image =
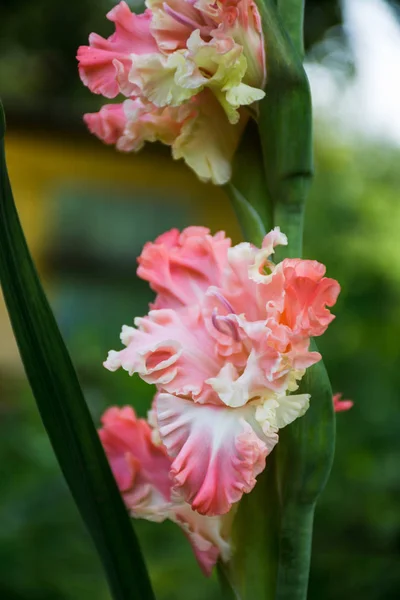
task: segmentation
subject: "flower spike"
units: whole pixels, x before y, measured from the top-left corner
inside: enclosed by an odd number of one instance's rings
[[[183,158],[202,180],[224,185],[230,179],[232,159],[247,121],[256,111],[247,111],[245,107],[255,104],[265,96],[264,87],[266,81],[264,44],[258,11],[254,0],[234,0],[228,3],[222,0],[212,3],[207,0],[147,0],[147,10],[142,15],[134,15],[125,2],[121,2],[106,15],[115,25],[115,31],[107,40],[94,33],[89,36],[89,46],[81,46],[78,51],[79,73],[83,82],[94,93],[113,98],[121,94],[128,100],[119,105],[106,105],[97,113],[86,115],[85,120],[90,130],[101,139],[123,151],[138,151],[146,141],[160,141],[172,147],[172,154],[175,159]]]

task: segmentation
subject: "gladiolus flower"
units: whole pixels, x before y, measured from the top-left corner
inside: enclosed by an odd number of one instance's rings
[[[279,430],[304,414],[309,407],[310,395],[295,393],[306,369],[320,360],[320,353],[309,351],[310,337],[322,335],[334,317],[327,308],[335,304],[340,288],[336,281],[325,277],[325,267],[314,260],[287,259],[275,265],[271,257],[276,245],[288,243],[278,227],[265,236],[261,250],[246,242],[233,247],[222,232],[212,237],[205,228],[191,227],[180,233],[174,229],[145,246],[139,264],[138,274],[158,293],[153,308],[146,317],[135,319],[135,327],[124,326],[120,337],[125,349],[110,352],[104,366],[112,371],[121,367],[130,374],[137,373],[144,381],[156,385],[158,391],[153,408],[157,433],[171,461],[170,472],[174,487],[198,513],[211,516],[226,514],[241,497],[252,490],[269,454],[279,439]]]
[[[115,24],[115,32],[107,40],[94,33],[89,38],[89,46],[81,46],[78,51],[79,71],[82,81],[93,92],[112,99],[121,94],[130,99],[119,105],[106,105],[97,113],[84,116],[89,129],[106,143],[115,143],[118,149],[125,151],[141,149],[144,141],[160,141],[171,146],[174,159],[183,158],[201,179],[223,184],[229,180],[231,172],[231,160],[250,114],[244,107],[254,104],[263,98],[266,77],[264,43],[259,13],[254,0],[218,0],[214,2],[207,0],[147,0],[147,10],[141,15],[133,14],[125,2],[121,2],[108,13],[107,18]]]
[[[229,533],[231,517],[205,517],[194,511],[172,488],[172,483],[169,476],[171,464],[171,460],[163,446],[155,443],[152,438],[152,430],[148,422],[137,418],[132,407],[126,406],[122,408],[111,407],[102,416],[102,427],[98,432],[118,486],[131,516],[159,522],[169,519],[178,524],[186,534],[193,548],[196,557],[204,573],[210,575],[212,568],[219,557],[225,561],[229,559],[231,551]]]

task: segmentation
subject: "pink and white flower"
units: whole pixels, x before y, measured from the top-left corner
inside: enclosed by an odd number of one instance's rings
[[[121,2],[108,13],[107,18],[115,24],[115,31],[107,40],[94,33],[89,36],[89,46],[81,46],[78,51],[79,71],[82,81],[93,92],[112,99],[121,94],[129,99],[118,105],[105,105],[100,112],[84,116],[90,130],[107,143],[115,143],[119,150],[128,151],[140,149],[145,141],[160,141],[171,146],[174,158],[183,158],[201,179],[223,184],[229,180],[231,172],[231,161],[250,113],[244,108],[261,100],[265,94],[263,90],[266,78],[264,43],[259,13],[254,0],[194,0],[147,0],[147,10],[141,15],[133,14],[125,2]]]
[[[102,416],[102,427],[98,432],[118,486],[131,516],[159,522],[169,519],[178,524],[184,531],[190,541],[197,559],[204,573],[208,576],[219,557],[225,561],[229,559],[231,552],[231,544],[229,536],[231,516],[219,517],[205,517],[194,511],[172,487],[172,481],[170,477],[171,460],[163,446],[153,442],[152,429],[148,422],[138,418],[131,407],[127,406],[122,408],[111,407]]]
[[[328,310],[335,302],[340,290],[337,281],[324,277],[325,267],[316,261],[287,259],[275,265],[271,258],[275,245],[288,243],[277,227],[266,236],[261,249],[246,243],[232,247],[222,232],[212,237],[207,229],[192,227],[180,233],[174,230],[158,238],[154,244],[147,244],[139,261],[138,273],[158,292],[153,308],[146,317],[135,320],[135,327],[124,326],[120,337],[125,349],[109,352],[105,367],[112,371],[121,367],[131,374],[136,373],[147,382],[156,385],[158,392],[152,409],[157,433],[171,460],[170,474],[175,488],[198,513],[211,516],[226,514],[240,498],[254,487],[257,475],[264,469],[266,458],[278,441],[280,429],[305,413],[309,405],[310,395],[295,393],[306,369],[320,360],[320,353],[309,351],[310,337],[322,334],[334,317]]]

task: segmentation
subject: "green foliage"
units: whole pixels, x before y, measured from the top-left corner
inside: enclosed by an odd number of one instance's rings
[[[399,494],[398,464],[400,459],[398,398],[400,351],[397,341],[400,334],[400,249],[397,230],[400,221],[398,151],[387,148],[363,144],[354,147],[333,141],[322,130],[316,146],[316,178],[307,210],[305,237],[305,254],[327,264],[327,274],[338,279],[343,288],[336,309],[337,320],[320,340],[319,347],[329,368],[333,390],[353,399],[356,404],[348,414],[338,414],[336,453],[332,474],[317,510],[310,588],[310,599],[354,598],[354,594],[369,600],[392,600],[399,594],[400,574],[394,566],[398,557],[398,544],[400,537],[400,517],[396,507],[396,498]]]
[[[115,600],[150,600],[154,598],[140,549],[90,415],[70,358],[40,283],[28,249],[15,207],[5,161],[4,139],[5,127],[3,110],[0,103],[0,279],[10,318],[28,379],[53,448],[75,501],[99,551]]]

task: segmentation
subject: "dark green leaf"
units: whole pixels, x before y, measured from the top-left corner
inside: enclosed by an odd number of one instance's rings
[[[230,572],[229,565],[218,560],[217,566],[217,570],[218,578],[220,586],[222,600],[241,600],[241,599],[234,586],[232,582],[232,576]]]
[[[146,569],[130,520],[116,485],[83,396],[76,374],[39,280],[28,249],[15,207],[6,167],[4,147],[4,115],[0,104],[0,278],[4,295],[24,366],[44,424],[61,468],[83,518],[92,536],[101,557],[113,595],[116,600],[153,600],[154,597]]]

